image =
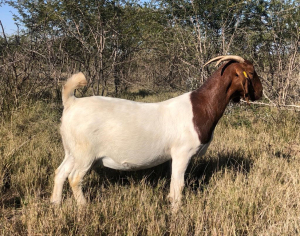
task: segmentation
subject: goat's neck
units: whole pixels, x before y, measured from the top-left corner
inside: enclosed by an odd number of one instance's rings
[[[219,76],[213,76],[207,80],[203,86],[196,90],[191,93],[191,99],[193,110],[193,121],[194,125],[199,137],[200,142],[203,144],[209,142],[215,127],[222,116],[232,96],[232,92],[228,89],[231,83],[231,78],[223,78]]]

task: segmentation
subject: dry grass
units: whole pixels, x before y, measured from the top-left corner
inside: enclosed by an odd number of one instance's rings
[[[184,235],[294,235],[300,233],[300,149],[300,121],[299,112],[271,110],[267,108],[238,107],[227,112],[216,129],[214,140],[207,153],[203,158],[195,157],[187,170],[183,206],[176,216],[169,212],[169,204],[166,198],[169,190],[170,175],[168,163],[146,171],[130,172],[123,172],[102,168],[93,171],[85,178],[84,187],[89,203],[86,208],[77,208],[68,183],[64,187],[62,207],[55,207],[48,203],[52,189],[54,171],[63,159],[63,150],[58,130],[61,110],[58,106],[41,103],[24,106],[13,112],[10,119],[3,119],[0,128],[0,190],[0,235]],[[138,100],[149,101],[162,100],[165,96],[133,97]]]

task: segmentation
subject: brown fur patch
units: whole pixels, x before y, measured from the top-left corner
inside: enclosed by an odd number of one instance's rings
[[[262,94],[262,86],[253,66],[250,62],[246,61],[243,63],[239,63],[231,61],[218,69],[200,88],[192,92],[190,97],[193,111],[193,121],[195,129],[202,144],[208,143],[211,139],[212,134],[219,120],[222,116],[230,100],[239,101],[240,97],[246,99],[249,91],[251,100],[256,100],[260,98]],[[250,77],[247,79],[242,71],[245,71]]]

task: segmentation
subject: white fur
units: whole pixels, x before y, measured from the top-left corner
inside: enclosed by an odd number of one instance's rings
[[[143,103],[114,98],[96,96],[81,98],[75,98],[72,91],[80,84],[84,84],[85,77],[80,73],[70,78],[66,84],[63,92],[64,106],[61,128],[61,133],[65,150],[65,159],[56,171],[55,184],[51,201],[55,203],[61,203],[63,182],[68,178],[78,204],[82,204],[86,202],[81,189],[80,183],[83,177],[95,162],[100,163],[107,167],[120,170],[134,170],[143,169],[155,166],[172,159],[172,172],[170,192],[169,196],[172,202],[173,207],[176,208],[180,202],[182,189],[184,185],[184,174],[191,157],[198,151],[203,155],[206,151],[209,144],[201,144],[194,128],[192,106],[189,92],[182,95],[160,103]],[[80,75],[81,80],[77,81]]]

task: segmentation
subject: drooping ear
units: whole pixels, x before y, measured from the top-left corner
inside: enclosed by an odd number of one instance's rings
[[[250,105],[249,100],[249,88],[248,90],[249,83],[249,79],[250,81],[249,77],[245,71],[243,71],[243,75],[245,76],[244,84],[243,88],[244,92],[244,100],[248,103],[246,104]]]
[[[246,101],[248,105],[250,105],[249,100],[249,81],[250,79],[246,72],[244,70],[242,71],[237,71],[237,74],[241,76],[242,77],[244,78],[240,81],[242,89],[243,89],[243,97],[245,101]]]

